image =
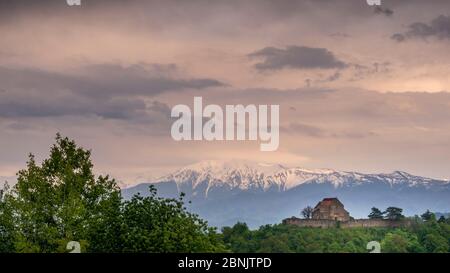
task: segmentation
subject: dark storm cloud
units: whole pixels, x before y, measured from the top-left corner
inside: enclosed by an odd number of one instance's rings
[[[119,65],[105,64],[87,66],[73,73],[58,73],[37,69],[15,69],[0,67],[0,116],[7,117],[32,117],[78,115],[95,115],[106,118],[125,119],[132,119],[140,116],[144,116],[150,111],[162,112],[163,104],[152,104],[148,110],[143,98],[153,96],[161,93],[187,89],[201,89],[209,87],[222,86],[220,82],[213,79],[178,79],[170,76],[177,68],[173,65],[145,64],[133,65],[126,67]]]
[[[314,48],[302,46],[288,46],[287,48],[283,49],[272,47],[267,47],[247,55],[252,58],[261,58],[263,61],[254,65],[256,69],[261,71],[266,70],[278,70],[286,68],[295,69],[321,69],[344,68],[348,65],[338,59],[337,59],[333,53],[324,48]]]
[[[152,96],[164,92],[174,91],[186,89],[204,89],[202,88],[225,86],[219,81],[214,79],[202,78],[185,79],[170,76],[170,74],[176,67],[172,65],[167,66],[151,64],[149,65],[143,64],[135,64],[127,67],[117,64],[98,64],[86,66],[66,74],[37,69],[12,69],[4,67],[0,67],[0,78],[3,88],[46,89],[55,90],[69,90],[75,93],[81,94],[92,97],[127,96]]]
[[[116,119],[129,119],[143,115],[145,115],[146,107],[145,103],[141,100],[137,99],[130,99],[116,98],[99,101],[75,96],[68,94],[62,94],[54,98],[50,98],[45,94],[24,96],[24,94],[20,94],[10,92],[0,95],[1,99],[0,104],[0,117],[44,117],[67,116],[89,116],[93,115],[105,118]]]
[[[171,109],[167,104],[157,101],[153,101],[148,107],[147,109],[151,111],[160,113],[169,117],[171,113]]]
[[[82,78],[85,85],[92,85],[91,87],[87,86],[81,91],[93,96],[101,96],[113,94],[126,96],[135,95],[154,95],[164,92],[187,89],[201,89],[211,87],[218,87],[226,85],[215,79],[202,78],[186,79],[173,77],[169,74],[176,71],[176,67],[172,65],[167,66],[151,64],[152,65],[141,64],[137,64],[126,67],[116,64],[100,64],[87,66],[82,69]]]
[[[440,40],[450,39],[450,16],[440,15],[429,23],[417,22],[413,23],[408,26],[408,31],[401,33],[397,33],[391,36],[392,39],[401,42],[410,39],[418,38],[423,39],[432,38],[436,38]]]

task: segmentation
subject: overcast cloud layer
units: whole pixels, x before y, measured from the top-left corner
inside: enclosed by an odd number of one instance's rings
[[[0,1],[0,177],[10,177],[25,165],[26,155],[32,151],[39,158],[45,157],[57,131],[74,138],[82,145],[93,150],[94,164],[99,172],[110,173],[124,183],[141,182],[193,162],[210,159],[242,159],[316,168],[324,167],[365,172],[388,172],[399,170],[437,178],[450,178],[450,4],[447,0],[386,0],[381,7],[369,7],[364,0],[337,1],[327,0],[283,0],[213,1],[161,0],[157,1],[129,0],[82,0],[82,7],[68,7],[63,0],[28,1]],[[259,142],[174,142],[170,136],[170,107],[180,103],[192,105],[193,96],[203,95],[205,104],[280,104],[281,139],[279,151],[271,153],[259,152]]]

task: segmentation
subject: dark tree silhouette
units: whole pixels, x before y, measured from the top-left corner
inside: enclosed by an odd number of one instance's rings
[[[428,210],[426,212],[421,215],[421,217],[424,221],[428,221],[432,219],[433,218],[435,218],[435,215],[431,212]]]
[[[381,211],[377,208],[376,207],[372,207],[371,212],[368,216],[369,219],[383,219],[383,212]]]
[[[385,218],[391,220],[400,220],[404,218],[404,216],[402,213],[403,209],[395,207],[388,207],[384,213],[385,214],[386,214]]]
[[[307,219],[311,219],[312,217],[313,208],[310,206],[308,206],[304,208],[301,213],[303,217],[303,218]]]

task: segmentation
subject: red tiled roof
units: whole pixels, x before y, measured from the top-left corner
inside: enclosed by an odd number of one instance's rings
[[[320,206],[331,206],[333,202],[337,202],[340,203],[340,201],[336,198],[325,198],[317,204],[315,208],[319,207]]]

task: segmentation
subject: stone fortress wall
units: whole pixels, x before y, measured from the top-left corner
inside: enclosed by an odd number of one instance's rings
[[[406,227],[411,225],[411,221],[407,220],[407,219],[395,221],[396,220],[374,219],[352,219],[348,221],[339,221],[324,219],[302,219],[294,217],[283,219],[283,224],[299,226],[300,227],[306,227],[329,228],[335,227],[348,228],[352,228],[361,227],[365,228],[380,227],[391,227],[389,228],[398,227]]]

